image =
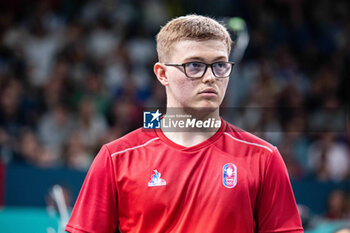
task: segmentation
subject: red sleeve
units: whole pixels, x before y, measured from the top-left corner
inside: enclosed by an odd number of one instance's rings
[[[281,156],[276,148],[274,148],[273,152],[268,162],[262,183],[262,186],[258,198],[255,213],[256,213],[258,232],[261,233],[274,233],[278,232],[289,233],[303,232],[300,217],[297,208],[289,178],[285,165]]]
[[[111,157],[109,152],[107,146],[103,146],[93,162],[86,177],[78,198],[73,209],[72,214],[65,230],[72,233],[91,233],[95,232],[104,233],[115,233],[118,224],[117,205],[117,194],[114,179],[114,171]]]

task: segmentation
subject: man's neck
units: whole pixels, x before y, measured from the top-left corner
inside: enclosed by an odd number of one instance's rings
[[[221,124],[221,120],[219,116],[219,110],[205,112],[203,111],[197,112],[186,109],[176,109],[176,110],[167,108],[167,113],[162,120],[163,121],[162,128],[164,135],[169,139],[175,143],[186,147],[190,147],[201,143],[205,141],[215,134],[219,129]],[[183,121],[185,125],[181,125],[180,121]],[[190,124],[186,127],[186,123]]]

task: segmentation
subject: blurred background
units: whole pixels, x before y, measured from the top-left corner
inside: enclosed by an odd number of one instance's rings
[[[350,122],[349,118],[350,88],[350,2],[346,0],[217,0],[213,1],[159,0],[49,0],[45,1],[5,0],[0,2],[0,218],[1,232],[45,232],[50,233],[61,232],[69,212],[75,201],[89,167],[102,144],[113,140],[142,125],[142,107],[165,107],[165,93],[153,74],[153,65],[157,60],[155,45],[155,37],[161,26],[174,17],[191,13],[207,15],[224,21],[232,17],[241,17],[245,21],[250,40],[243,57],[233,72],[222,112],[224,119],[263,138],[278,147],[287,166],[300,212],[306,232],[333,232],[342,227],[350,224]]]

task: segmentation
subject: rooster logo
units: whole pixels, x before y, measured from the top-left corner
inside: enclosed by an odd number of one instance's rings
[[[156,170],[152,170],[156,173],[151,176],[151,180],[148,182],[148,186],[151,187],[158,186],[162,186],[166,185],[166,181],[164,179],[160,178],[161,174],[161,173]]]

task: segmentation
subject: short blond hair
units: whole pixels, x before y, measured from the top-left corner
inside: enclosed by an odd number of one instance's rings
[[[156,38],[158,58],[160,62],[164,62],[167,59],[173,44],[176,42],[183,40],[194,40],[198,41],[209,40],[221,40],[227,47],[227,51],[230,55],[232,41],[230,36],[225,26],[214,19],[209,17],[197,15],[193,15],[188,15],[179,17],[171,20],[161,29]]]

